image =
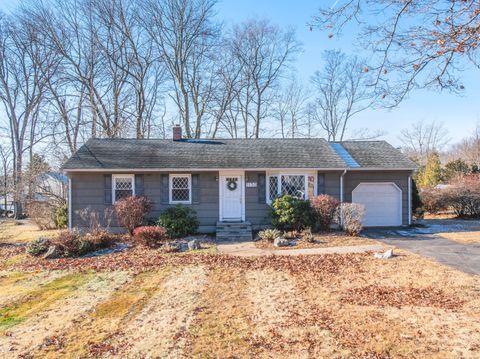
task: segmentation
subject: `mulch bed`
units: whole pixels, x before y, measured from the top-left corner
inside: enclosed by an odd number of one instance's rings
[[[352,289],[345,293],[341,298],[342,302],[352,304],[366,306],[374,305],[377,306],[391,306],[399,308],[406,306],[434,307],[443,309],[454,310],[462,307],[465,301],[460,299],[455,296],[446,294],[443,290],[430,287],[419,288],[411,286],[394,286],[390,287],[384,286],[371,285]]]

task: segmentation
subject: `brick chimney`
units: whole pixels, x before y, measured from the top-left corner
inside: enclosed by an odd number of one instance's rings
[[[173,128],[173,139],[174,141],[178,141],[182,139],[182,129],[180,125],[178,124],[176,124]]]

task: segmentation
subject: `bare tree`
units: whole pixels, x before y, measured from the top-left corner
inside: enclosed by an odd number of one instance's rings
[[[43,97],[47,79],[52,74],[44,69],[51,69],[52,56],[48,48],[42,46],[43,39],[32,22],[25,18],[16,17],[15,19],[9,19],[3,16],[0,20],[0,100],[4,108],[7,117],[13,158],[13,174],[15,217],[19,218],[22,214],[22,203],[24,196],[23,176],[24,156],[26,150],[33,154],[33,147],[37,140],[37,128],[40,103]]]
[[[151,0],[144,6],[143,17],[143,26],[150,36],[155,46],[158,58],[164,62],[171,80],[173,93],[171,97],[177,106],[185,129],[185,133],[188,138],[197,138],[201,136],[202,121],[211,92],[210,71],[209,62],[219,35],[219,28],[213,21],[215,0],[166,0],[162,2]],[[193,102],[195,121],[192,126],[191,120],[192,112],[190,107]]]
[[[240,113],[243,123],[244,138],[258,138],[263,120],[268,116],[269,107],[273,98],[275,88],[284,72],[299,51],[300,46],[295,37],[295,32],[291,30],[284,31],[265,20],[248,20],[234,28],[231,44],[233,56],[238,62],[242,69],[240,87],[236,95],[236,111]]]
[[[301,136],[301,130],[304,125],[304,121],[306,117],[306,113],[305,106],[308,99],[308,95],[304,87],[294,77],[294,79],[286,83],[276,96],[273,102],[273,106],[272,115],[280,125],[280,133],[283,138],[293,138]]]
[[[473,130],[471,135],[465,138],[458,143],[452,146],[452,148],[449,152],[449,158],[456,159],[461,158],[466,162],[471,165],[475,165],[480,166],[480,121]]]
[[[328,140],[337,141],[342,141],[345,137],[347,130],[352,118],[357,114],[371,107],[375,98],[375,94],[370,86],[370,78],[367,73],[363,70],[364,64],[356,57],[349,58],[340,51],[326,51],[324,55],[325,65],[323,71],[317,71],[312,78],[312,82],[317,96],[315,101],[316,111],[315,115],[320,126],[326,133]]]
[[[8,198],[12,191],[11,185],[12,183],[11,172],[12,174],[12,152],[9,146],[0,143],[0,154],[1,176],[1,194],[3,198],[3,209],[6,211],[8,208]]]
[[[456,76],[463,63],[470,62],[476,67],[480,66],[478,49],[480,44],[480,14],[478,0],[449,1],[445,0],[416,1],[410,0],[401,1],[393,0],[369,1],[365,0],[340,0],[331,5],[322,7],[311,23],[311,28],[318,28],[329,33],[330,38],[341,33],[346,24],[354,23],[359,30],[357,41],[374,54],[369,69],[375,76],[375,86],[384,93],[386,104],[393,106],[399,103],[411,89],[418,87],[427,87],[432,86],[459,91],[464,89],[462,83]]]
[[[410,156],[418,160],[421,164],[425,164],[428,157],[434,152],[439,152],[447,145],[450,140],[448,136],[448,132],[444,127],[442,123],[433,121],[434,122],[427,123],[420,121],[412,124],[411,129],[405,129],[401,131],[400,139],[404,146],[404,151]]]

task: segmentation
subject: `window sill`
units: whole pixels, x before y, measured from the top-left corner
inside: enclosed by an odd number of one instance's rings
[[[169,204],[192,204],[192,202],[188,201],[170,201]]]

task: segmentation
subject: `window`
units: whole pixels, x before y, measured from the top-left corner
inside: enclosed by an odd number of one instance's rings
[[[307,199],[313,197],[315,194],[315,176],[304,174],[277,174],[273,175],[269,175],[268,178],[267,185],[268,203],[272,203],[275,198],[284,195],[289,195],[296,198],[303,199]]]
[[[123,175],[113,175],[112,178],[113,183],[112,188],[113,194],[112,192],[113,203],[123,198],[129,197],[134,195],[134,175],[127,174]]]
[[[191,203],[191,175],[170,175],[170,203],[182,203],[187,204]]]

